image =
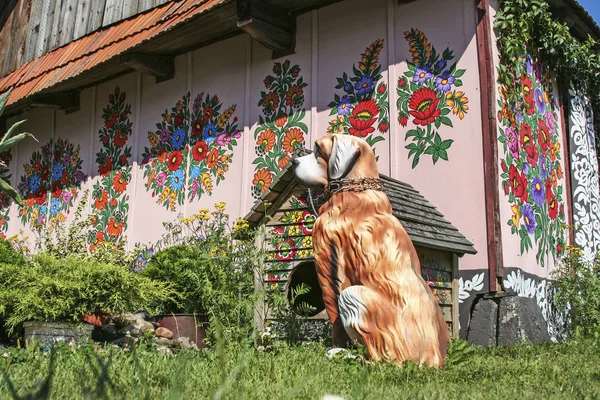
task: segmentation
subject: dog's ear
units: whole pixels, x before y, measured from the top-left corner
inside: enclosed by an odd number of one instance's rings
[[[360,154],[360,148],[347,135],[334,134],[332,137],[333,144],[328,166],[329,179],[341,179],[349,173]]]

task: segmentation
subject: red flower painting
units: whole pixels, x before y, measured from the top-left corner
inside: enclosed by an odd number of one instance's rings
[[[434,122],[436,118],[440,116],[441,112],[438,108],[439,100],[437,97],[436,92],[429,88],[423,87],[415,92],[411,97],[409,101],[409,113],[414,117],[413,124],[425,126]]]
[[[368,100],[363,100],[356,105],[352,111],[352,117],[349,118],[350,125],[349,134],[360,137],[365,137],[376,129],[372,126],[377,119],[380,110],[373,98]]]
[[[458,120],[463,120],[469,111],[468,97],[459,88],[463,86],[462,77],[466,72],[465,68],[460,70],[453,51],[448,47],[444,50],[436,49],[424,32],[417,28],[412,28],[404,32],[404,37],[408,44],[412,60],[407,60],[408,69],[398,80],[396,89],[397,95],[398,122],[403,127],[409,126],[409,117],[414,127],[405,132],[405,140],[411,140],[405,147],[408,151],[408,158],[412,160],[412,168],[416,168],[423,156],[430,156],[434,165],[440,160],[448,161],[450,147],[456,139],[443,139],[441,135],[446,132],[440,131],[442,125],[453,128],[452,115],[458,116]]]
[[[328,105],[331,109],[330,115],[335,116],[329,123],[327,134],[348,134],[363,138],[376,151],[375,144],[386,139],[384,134],[388,132],[390,123],[389,116],[388,88],[382,73],[379,59],[384,48],[384,39],[377,39],[370,44],[360,56],[360,61],[353,65],[351,71],[345,72],[336,78],[337,83],[335,87],[338,91]]]

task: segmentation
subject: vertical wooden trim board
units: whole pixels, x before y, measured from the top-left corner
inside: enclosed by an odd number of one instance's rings
[[[489,280],[489,292],[497,292],[497,278],[504,275],[502,245],[500,226],[498,176],[498,153],[496,137],[497,133],[496,121],[494,113],[494,90],[495,86],[493,70],[492,44],[490,39],[491,31],[489,20],[489,0],[475,0],[477,9],[477,31],[476,36],[478,51],[482,116],[482,124],[484,167],[484,177],[488,258]]]
[[[457,254],[453,253],[452,256],[452,275],[453,273],[452,282],[452,337],[458,337],[460,332],[459,321],[459,285],[458,281],[459,277],[459,260]]]

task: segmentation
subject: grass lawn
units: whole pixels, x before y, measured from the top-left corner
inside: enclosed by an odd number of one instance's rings
[[[50,384],[50,399],[108,398],[153,399],[225,398],[230,399],[319,399],[327,393],[348,399],[600,399],[600,340],[486,350],[478,349],[463,356],[462,362],[438,370],[418,369],[413,364],[400,369],[392,365],[367,364],[357,359],[328,359],[322,346],[315,344],[294,348],[282,348],[267,352],[237,350],[186,352],[168,355],[151,350],[139,350],[135,352],[100,350],[84,346],[73,353],[66,347],[60,349],[54,359],[54,374]],[[11,398],[11,384],[21,398],[38,390],[50,369],[51,354],[13,349],[4,354],[0,360],[5,377],[0,385],[0,399]]]

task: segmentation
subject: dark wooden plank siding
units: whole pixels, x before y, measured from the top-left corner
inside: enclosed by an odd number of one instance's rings
[[[123,4],[123,0],[106,0],[106,4],[104,14],[103,22],[103,26],[109,25],[120,20],[122,16]]]
[[[54,17],[52,22],[52,26],[48,42],[48,47],[45,51],[49,51],[54,48],[58,47],[60,41],[60,37],[62,30],[61,24],[62,16],[62,9],[63,3],[67,0],[54,0]],[[8,71],[3,71],[3,74],[10,72]]]
[[[47,51],[49,47],[49,43],[50,35],[52,29],[54,17],[54,0],[43,0],[43,2],[39,26],[39,31],[37,36],[37,40],[33,50],[33,55],[30,59],[34,59],[41,56]]]
[[[42,15],[44,3],[43,1],[34,1],[31,6],[30,18],[29,19],[30,21],[34,21],[34,23],[30,23],[27,27],[28,28],[27,33],[25,51],[24,56],[26,60],[32,60],[35,56],[35,49],[37,45],[37,42],[40,29],[40,25],[42,20]]]
[[[88,33],[94,31],[98,29],[102,26],[102,22],[104,18],[104,13],[106,2],[106,0],[93,0],[90,5],[90,15],[87,30]]]
[[[77,8],[75,24],[74,29],[73,39],[77,39],[86,35],[90,18],[91,6],[90,4],[93,0],[78,0],[77,3]]]
[[[44,54],[101,28],[174,0],[2,0],[3,4],[0,11],[0,76],[5,76],[23,64]]]
[[[68,43],[73,40],[74,29],[77,17],[77,0],[63,0],[60,22],[61,28],[60,38],[58,46],[61,46]]]

